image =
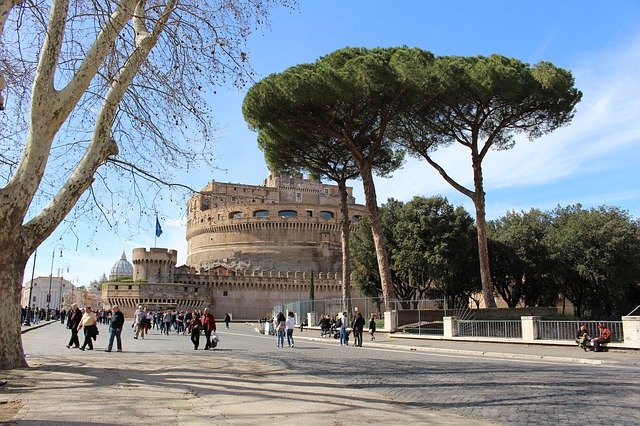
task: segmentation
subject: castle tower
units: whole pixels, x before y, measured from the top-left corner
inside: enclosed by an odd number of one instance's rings
[[[220,265],[242,270],[341,271],[340,198],[337,186],[303,178],[301,174],[293,175],[271,174],[261,186],[229,183],[212,182],[188,201],[187,240],[188,244],[187,265],[198,270],[210,270]],[[353,228],[365,213],[365,207],[355,203],[351,188],[347,188],[348,194],[348,208]]]
[[[175,268],[177,260],[177,251],[172,249],[160,248],[134,248],[132,260],[133,264],[133,280],[138,281],[145,280],[150,283],[174,283],[174,278]]]

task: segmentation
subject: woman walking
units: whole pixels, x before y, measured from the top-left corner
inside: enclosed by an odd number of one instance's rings
[[[97,336],[98,332],[97,325],[97,318],[91,307],[87,306],[78,326],[78,331],[84,327],[84,340],[83,344],[79,349],[84,351],[87,345],[89,350],[93,350],[93,341]]]
[[[284,338],[286,327],[286,320],[284,314],[280,311],[277,316],[274,324],[275,328],[277,343],[277,347],[284,347]]]
[[[375,315],[373,314],[372,313],[371,318],[369,324],[369,332],[371,336],[371,341],[374,341],[375,339],[376,325],[375,319]]]
[[[294,347],[293,330],[294,332],[295,324],[295,317],[293,312],[289,311],[288,316],[285,322],[285,325],[287,341],[289,347]]]

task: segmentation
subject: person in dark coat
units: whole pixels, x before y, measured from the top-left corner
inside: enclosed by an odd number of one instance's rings
[[[375,316],[376,315],[372,314],[369,324],[369,332],[371,336],[371,341],[375,341],[376,323]]]
[[[114,305],[111,309],[112,314],[111,319],[109,327],[109,335],[108,346],[105,352],[111,352],[113,344],[114,337],[117,343],[117,351],[120,352],[122,351],[122,347],[121,334],[125,320],[124,315],[117,305]]]
[[[191,340],[194,345],[194,350],[197,350],[199,346],[200,336],[202,328],[201,317],[200,313],[197,311],[193,311],[189,325],[190,335]]]
[[[229,325],[231,320],[230,314],[228,313],[227,313],[224,320],[226,327],[226,329],[229,329]]]
[[[71,337],[69,343],[67,344],[67,348],[71,348],[72,346],[75,348],[79,348],[78,327],[83,314],[78,307],[78,305],[74,303],[71,307],[71,309],[68,313],[67,328],[71,330]]]
[[[352,327],[354,336],[354,342],[355,346],[362,347],[362,343],[363,331],[365,323],[365,320],[360,312],[358,312],[355,319]]]

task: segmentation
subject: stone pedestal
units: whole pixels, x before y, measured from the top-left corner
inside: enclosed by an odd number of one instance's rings
[[[446,338],[452,338],[456,336],[457,334],[457,327],[456,325],[457,317],[453,316],[455,317],[443,317],[443,337]]]
[[[395,332],[397,329],[397,310],[394,310],[390,311],[385,311],[384,314],[384,330],[390,332]]]
[[[536,340],[538,335],[537,330],[538,321],[540,320],[540,316],[521,316],[522,337],[523,341],[528,342],[532,342]]]
[[[625,346],[626,345],[640,346],[640,316],[622,316],[622,323]]]
[[[316,312],[308,312],[307,315],[307,326],[314,326],[318,325],[318,317]]]

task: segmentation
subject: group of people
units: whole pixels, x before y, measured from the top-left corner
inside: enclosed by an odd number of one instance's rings
[[[334,317],[329,315],[322,314],[319,322],[320,330],[320,336],[324,337],[328,335],[333,336],[340,339],[340,345],[348,345],[349,335],[350,333],[348,329],[350,327],[353,333],[355,346],[362,347],[363,334],[366,323],[366,321],[360,312],[356,313],[353,322],[349,323],[347,312],[342,312]],[[377,329],[375,315],[372,313],[368,326],[369,333],[371,337],[371,341],[375,341],[375,334]]]
[[[134,314],[132,326],[134,330],[134,339],[143,338],[154,324],[161,323],[158,327],[162,333],[168,334],[172,328],[178,333],[189,333],[195,350],[199,349],[200,341],[200,336],[203,332],[206,340],[205,349],[215,348],[219,340],[216,334],[216,323],[213,315],[207,307],[204,311],[194,310],[182,314],[181,322],[185,322],[183,327],[173,325],[178,323],[176,312],[169,310],[159,312],[151,312],[139,305]],[[71,331],[71,336],[66,348],[76,348],[82,350],[94,350],[93,342],[97,339],[99,332],[97,324],[102,321],[89,305],[81,310],[75,302],[65,316],[66,326]],[[108,316],[109,332],[108,345],[104,352],[112,352],[115,340],[117,352],[122,352],[122,340],[121,335],[125,320],[125,316],[118,306],[114,305],[109,311]],[[231,320],[230,314],[226,314],[225,322],[227,329]],[[83,331],[83,343],[81,346],[79,334]],[[153,320],[158,317],[160,321]]]
[[[282,348],[284,347],[284,338],[286,334],[287,342],[289,347],[294,347],[293,332],[296,324],[294,312],[289,311],[287,317],[281,312],[278,313],[274,320],[274,328],[276,336],[277,347]]]
[[[71,332],[71,336],[66,348],[77,348],[81,350],[94,350],[93,341],[95,341],[99,333],[98,326],[98,318],[89,305],[82,311],[75,302],[71,307],[66,316],[67,327]],[[108,346],[105,352],[111,352],[114,340],[116,340],[117,346],[117,351],[122,351],[121,333],[124,322],[124,314],[120,311],[118,306],[114,305],[110,311],[109,334]],[[82,329],[84,339],[81,347],[78,334]]]
[[[597,337],[591,338],[587,329],[585,325],[580,325],[577,335],[576,341],[581,348],[585,351],[591,349],[596,352],[600,352],[603,351],[602,344],[611,342],[612,335],[611,331],[603,324],[599,322],[598,326],[599,336]]]

